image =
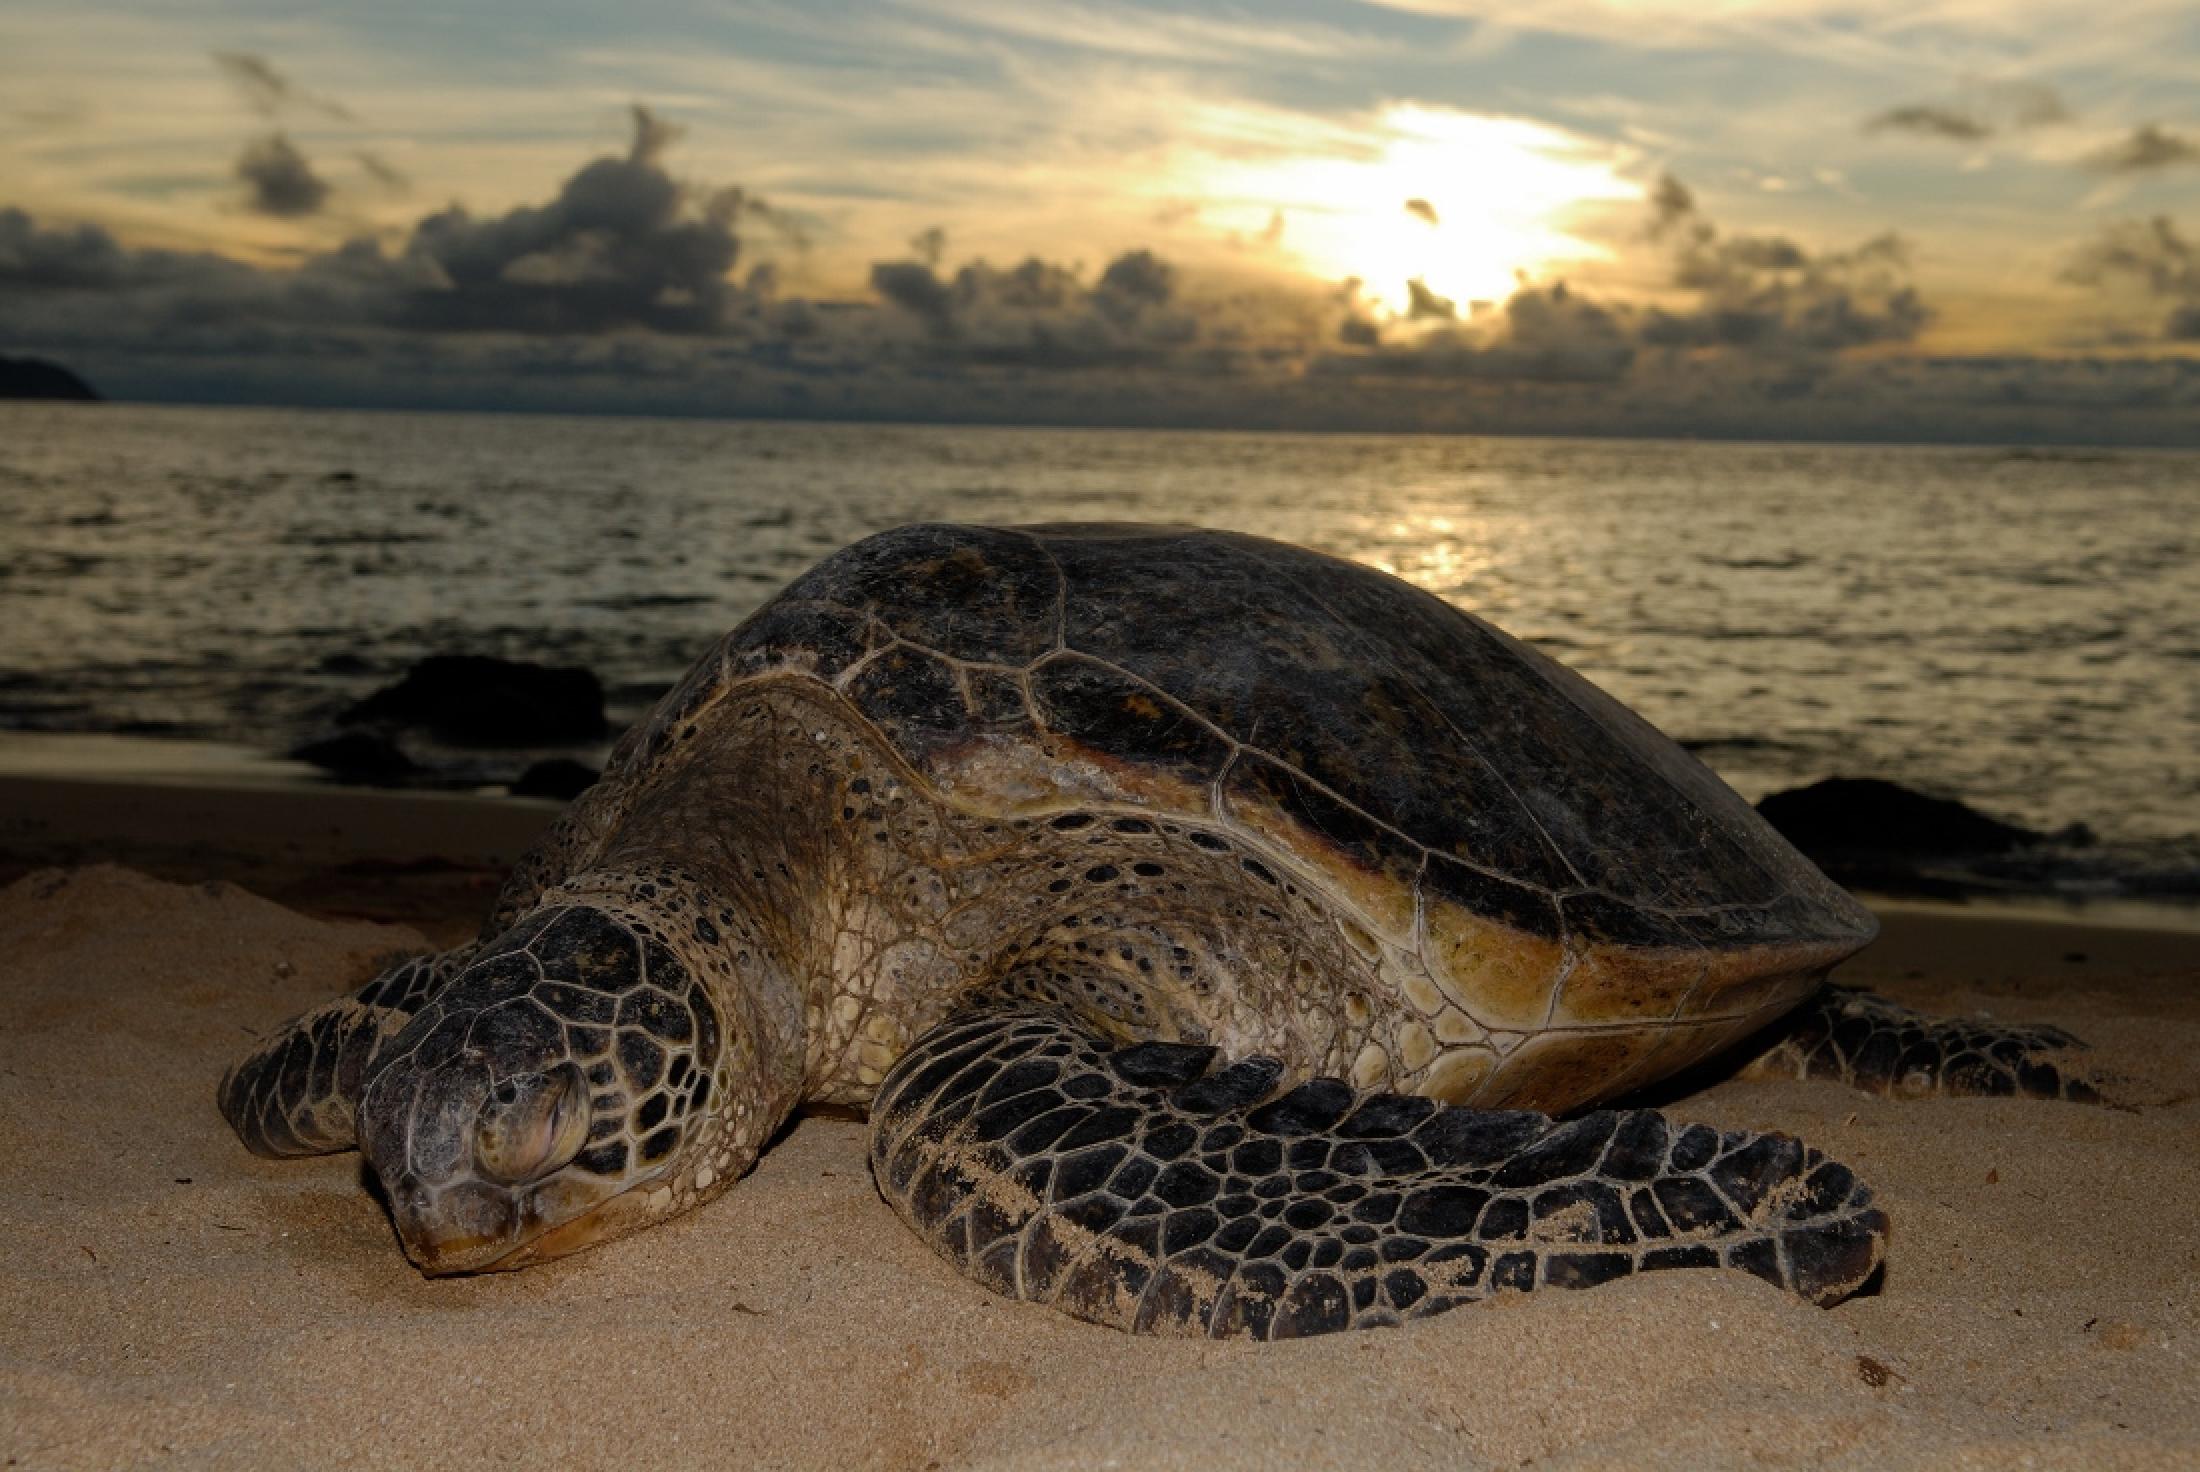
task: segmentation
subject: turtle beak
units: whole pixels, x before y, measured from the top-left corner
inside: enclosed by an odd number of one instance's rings
[[[485,1182],[469,1180],[436,1191],[413,1177],[405,1176],[387,1185],[392,1219],[408,1257],[424,1274],[439,1276],[481,1271],[512,1250],[520,1228],[520,1213],[510,1191]]]
[[[647,1186],[608,1198],[577,1216],[537,1234],[492,1261],[469,1271],[507,1271],[566,1256],[627,1233],[649,1216],[644,1204]]]
[[[392,1220],[407,1256],[425,1276],[449,1276],[516,1269],[581,1250],[625,1233],[648,1219],[647,1200],[651,1183],[604,1198],[579,1182],[555,1177],[529,1189],[516,1189],[474,1178],[437,1190],[405,1176],[388,1191]]]

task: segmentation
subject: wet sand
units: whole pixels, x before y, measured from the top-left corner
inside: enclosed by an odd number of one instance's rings
[[[1824,1311],[1737,1273],[1676,1272],[1575,1293],[1511,1295],[1402,1329],[1275,1346],[1136,1340],[989,1295],[931,1256],[874,1195],[857,1122],[805,1119],[725,1199],[660,1229],[520,1274],[428,1282],[407,1265],[353,1155],[277,1163],[247,1156],[213,1109],[213,1086],[227,1060],[293,1012],[364,980],[382,956],[465,932],[511,849],[549,814],[456,800],[0,781],[0,1006],[0,1212],[11,1249],[0,1266],[0,1461],[24,1467],[271,1466],[1273,1467],[2190,1467],[2200,1463],[2200,936],[1892,907],[1884,939],[1846,973],[1910,1004],[2068,1026],[2130,1083],[2135,1112],[2006,1100],[1884,1102],[1823,1084],[1721,1081],[1665,1104],[1673,1117],[1798,1133],[1872,1181],[1896,1226],[1882,1291]],[[109,856],[139,869],[30,867]]]

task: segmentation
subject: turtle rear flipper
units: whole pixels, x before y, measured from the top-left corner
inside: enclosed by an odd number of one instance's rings
[[[1315,1079],[1279,1094],[1281,1065],[1259,1057],[1218,1066],[1215,1048],[1159,1042],[1118,1048],[1063,1010],[1020,1003],[967,1008],[918,1040],[885,1079],[873,1104],[870,1155],[878,1187],[902,1217],[964,1272],[997,1291],[1131,1331],[1270,1339],[1402,1322],[1508,1289],[1590,1286],[1638,1272],[1680,1267],[1738,1267],[1822,1304],[1845,1298],[1871,1277],[1882,1257],[1887,1220],[1851,1171],[1787,1136],[1673,1125],[1655,1111],[1602,1111],[1563,1121],[1527,1112],[1472,1110]]]
[[[1781,1023],[1777,1041],[1743,1069],[1748,1076],[1831,1079],[1874,1094],[1902,1097],[1951,1096],[2012,1096],[2104,1104],[2101,1083],[2110,1082],[2084,1066],[2085,1043],[2054,1026],[2000,1024],[1985,1019],[1947,1018],[1920,1012],[1859,989],[1828,986]]]
[[[283,1157],[331,1153],[355,1146],[354,1113],[376,1049],[449,981],[476,949],[471,945],[445,953],[412,956],[390,967],[353,994],[327,1002],[290,1021],[224,1075],[217,1093],[219,1109],[249,1150],[265,1157]]]

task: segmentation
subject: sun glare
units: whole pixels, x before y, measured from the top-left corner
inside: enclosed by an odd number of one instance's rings
[[[1397,103],[1383,110],[1369,131],[1364,149],[1221,167],[1206,193],[1240,202],[1248,211],[1281,210],[1287,223],[1280,243],[1306,270],[1331,279],[1361,278],[1364,298],[1395,316],[1410,312],[1412,280],[1466,312],[1473,300],[1500,301],[1513,291],[1517,273],[1543,274],[1608,252],[1565,231],[1564,218],[1573,208],[1598,201],[1638,199],[1641,187],[1618,176],[1621,158],[1605,146],[1529,121]]]

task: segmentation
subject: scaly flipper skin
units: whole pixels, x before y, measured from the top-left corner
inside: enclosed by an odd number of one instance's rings
[[[2094,1078],[2079,1065],[2085,1043],[2052,1026],[2009,1026],[1977,1019],[1943,1018],[1916,1011],[1862,990],[1827,986],[1784,1023],[1781,1040],[1745,1068],[1745,1076],[1830,1079],[1875,1094],[1905,1098],[1939,1096],[2013,1096],[2099,1104],[2105,1102]]]
[[[355,1146],[355,1110],[376,1050],[459,973],[477,948],[472,944],[449,952],[413,956],[393,965],[355,993],[323,1004],[293,1019],[224,1075],[217,1094],[219,1108],[245,1145],[258,1155],[275,1158],[331,1153]]]
[[[1316,1079],[1279,1095],[1280,1065],[1257,1057],[1218,1067],[1215,1048],[1155,1042],[1119,1048],[1060,1008],[991,1001],[960,1011],[918,1041],[887,1076],[871,1109],[870,1157],[878,1187],[902,1218],[967,1274],[996,1291],[1129,1331],[1271,1339],[1398,1323],[1509,1289],[1589,1286],[1643,1270],[1736,1266],[1824,1305],[1855,1292],[1879,1266],[1888,1222],[1851,1171],[1789,1137],[1674,1126],[1654,1111],[1600,1111],[1563,1122],[1535,1113],[1462,1110],[1417,1097],[1356,1092],[1335,1079]]]

